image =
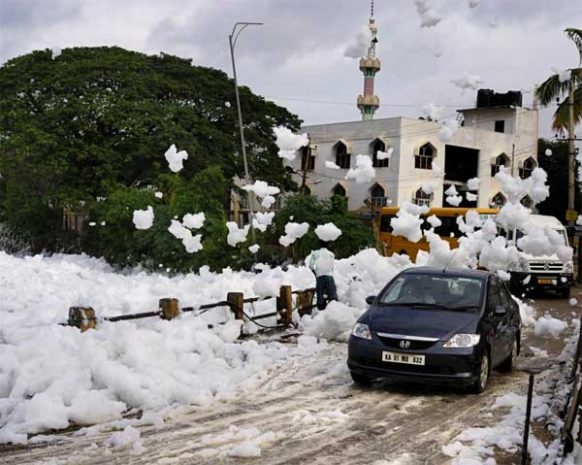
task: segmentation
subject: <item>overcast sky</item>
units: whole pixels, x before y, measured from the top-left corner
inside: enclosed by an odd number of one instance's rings
[[[251,87],[253,91],[289,108],[308,124],[361,119],[354,102],[364,86],[357,60],[344,57],[344,51],[368,20],[370,0],[0,0],[0,62],[39,48],[114,45],[147,53],[164,52],[191,58],[197,64],[221,69],[231,75],[228,36],[235,21],[262,21],[265,25],[246,29],[240,37],[236,51],[239,82]],[[482,87],[498,91],[523,90],[526,105],[530,105],[532,87],[546,78],[553,70],[578,66],[579,57],[574,46],[562,32],[565,27],[582,27],[582,0],[482,0],[476,8],[470,8],[468,0],[425,0],[443,20],[434,27],[422,28],[414,0],[376,0],[375,15],[379,30],[377,53],[383,64],[376,78],[376,92],[382,102],[376,117],[420,116],[422,106],[431,103],[446,106],[444,116],[454,114],[455,108],[475,105],[476,91],[460,89],[450,82],[468,73],[483,79]],[[542,118],[541,135],[550,135],[548,110]]]

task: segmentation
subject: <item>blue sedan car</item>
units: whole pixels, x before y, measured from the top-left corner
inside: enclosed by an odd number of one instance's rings
[[[485,389],[492,369],[497,368],[504,371],[511,371],[520,349],[521,320],[518,306],[504,283],[494,274],[483,271],[419,267],[408,269],[396,275],[377,296],[368,297],[369,308],[359,319],[353,329],[348,346],[348,365],[353,381],[359,385],[369,385],[377,378],[390,378],[415,381],[445,383],[466,386],[478,394]]]

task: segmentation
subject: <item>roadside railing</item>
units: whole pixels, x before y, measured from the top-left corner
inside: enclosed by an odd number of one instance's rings
[[[564,422],[561,431],[561,440],[563,447],[563,455],[565,456],[574,450],[574,446],[573,428],[577,418],[581,428],[578,428],[578,433],[575,441],[582,445],[582,413],[580,409],[582,398],[582,316],[580,322],[580,332],[568,381],[572,383],[572,388],[568,396],[562,415]]]
[[[272,296],[244,298],[243,292],[229,292],[224,301],[205,304],[195,307],[181,307],[177,298],[163,298],[159,300],[158,310],[100,318],[92,306],[79,306],[69,307],[68,321],[62,325],[77,327],[83,332],[96,328],[99,321],[106,321],[113,322],[146,318],[157,317],[167,320],[172,320],[178,317],[183,313],[194,312],[197,317],[213,309],[223,307],[229,307],[236,320],[250,321],[263,329],[273,329],[286,328],[292,325],[292,319],[293,311],[297,310],[300,316],[310,314],[314,307],[313,300],[315,293],[315,289],[311,288],[293,291],[291,286],[285,285],[280,287],[279,296]],[[250,305],[254,313],[254,303],[275,300],[275,311],[259,314],[250,314],[244,307]],[[267,325],[258,322],[262,319],[276,317],[276,325]]]

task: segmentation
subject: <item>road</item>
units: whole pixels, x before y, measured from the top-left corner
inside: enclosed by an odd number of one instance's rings
[[[271,465],[314,464],[330,465],[363,464],[391,465],[448,464],[451,459],[440,450],[466,428],[495,424],[498,418],[490,413],[495,398],[509,392],[526,393],[527,375],[519,370],[509,374],[494,373],[485,394],[476,396],[452,389],[383,383],[368,389],[357,388],[351,382],[345,365],[346,345],[331,342],[318,353],[282,361],[266,374],[260,387],[227,401],[218,402],[207,408],[190,408],[177,411],[161,425],[138,425],[144,450],[138,453],[131,448],[105,446],[113,432],[107,430],[81,436],[71,432],[59,434],[53,442],[25,447],[0,448],[0,461],[4,464],[161,464],[267,464]],[[530,328],[524,332],[522,355],[519,362],[523,366],[532,356],[531,345],[548,351],[550,358],[560,353],[563,347],[563,337],[535,336]],[[564,299],[539,299],[534,303],[539,316],[548,311],[555,317],[571,320],[574,308]],[[244,436],[261,447],[261,456],[256,458],[230,457],[228,453],[239,447]],[[498,463],[504,463],[501,454]]]

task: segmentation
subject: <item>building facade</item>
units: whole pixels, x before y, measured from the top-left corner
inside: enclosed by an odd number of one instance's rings
[[[291,165],[296,172],[295,181],[313,195],[324,200],[336,194],[346,197],[351,211],[388,205],[398,206],[407,201],[434,207],[448,206],[445,192],[452,184],[463,198],[461,206],[486,207],[503,205],[505,199],[494,176],[503,165],[513,174],[526,178],[537,165],[538,123],[538,110],[514,105],[493,105],[479,101],[476,109],[457,110],[463,118],[463,124],[446,144],[438,136],[443,124],[429,120],[400,117],[352,122],[304,126],[301,131],[309,134],[310,145],[301,149]],[[370,155],[377,176],[368,185],[345,179],[348,169],[355,167],[356,154]],[[467,200],[467,180],[479,177],[479,189],[470,193],[478,195],[476,200]],[[392,151],[389,160],[376,157],[378,151]],[[429,195],[421,188],[432,180],[435,188]],[[442,169],[443,175],[435,179],[434,163]],[[325,162],[334,162],[340,170],[327,167]],[[496,95],[518,94],[521,105],[521,93],[495,94]],[[527,205],[532,200],[525,198],[521,201]]]

